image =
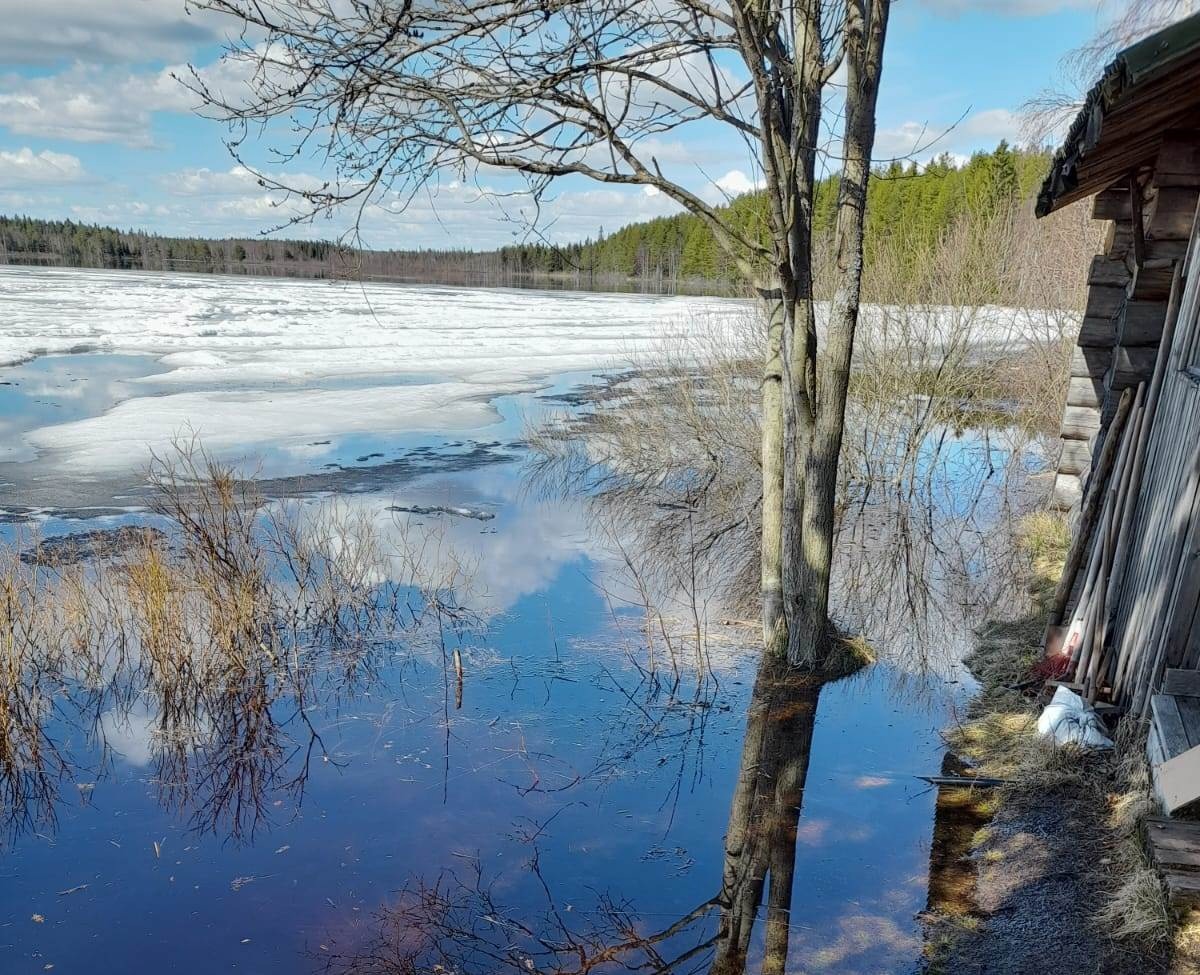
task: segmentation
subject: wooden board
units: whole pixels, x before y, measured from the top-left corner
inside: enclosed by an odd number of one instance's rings
[[[1165,671],[1162,690],[1164,694],[1200,697],[1200,671],[1170,668]]]
[[[1152,767],[1160,764],[1166,760],[1166,756],[1162,748],[1157,729],[1152,722],[1147,741],[1147,759]]]
[[[1156,789],[1167,814],[1173,814],[1187,807],[1200,798],[1200,748],[1191,748],[1181,754],[1172,757],[1153,770]]]
[[[1165,694],[1155,694],[1151,700],[1151,708],[1154,726],[1158,733],[1159,741],[1165,756],[1168,761],[1186,752],[1192,747],[1175,697]]]
[[[1174,698],[1178,707],[1188,739],[1189,745],[1194,748],[1200,745],[1200,698],[1189,696],[1179,696]]]
[[[1157,346],[1161,339],[1167,310],[1166,301],[1138,301],[1132,300],[1127,302],[1118,319],[1116,335],[1118,343],[1123,347]]]
[[[1200,901],[1200,824],[1157,817],[1152,817],[1146,820],[1145,831],[1147,845],[1154,863],[1164,879],[1172,906],[1178,910],[1194,908]]]

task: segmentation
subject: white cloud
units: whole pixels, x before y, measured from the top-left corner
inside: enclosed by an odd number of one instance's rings
[[[93,63],[117,63],[159,61],[187,57],[199,45],[219,40],[229,23],[198,11],[187,13],[183,0],[30,0],[3,4],[3,28],[0,32],[0,62],[9,65],[44,65],[85,57]]]
[[[734,169],[729,171],[720,177],[710,181],[708,185],[701,190],[699,194],[706,201],[713,204],[719,204],[724,203],[737,196],[763,187],[764,182],[761,178],[751,177],[742,170]]]
[[[62,73],[31,78],[11,76],[0,83],[0,122],[15,134],[43,138],[63,139],[85,143],[116,142],[139,147],[151,146],[151,113],[158,110],[187,110],[196,100],[164,70],[145,75],[77,63]]]
[[[1020,142],[1021,123],[1017,114],[1007,109],[995,108],[973,113],[956,124],[952,121],[927,122],[907,121],[896,126],[879,129],[876,136],[874,158],[880,160],[918,158],[922,160],[947,152],[953,155],[962,155],[981,148],[992,148],[1003,139],[1013,143]]]
[[[0,124],[18,135],[93,143],[118,143],[137,148],[153,147],[152,114],[159,111],[190,113],[200,106],[200,98],[178,79],[189,79],[189,66],[180,64],[143,72],[130,71],[124,68],[77,62],[59,73],[32,77],[9,75],[0,80]],[[243,84],[249,67],[245,62],[221,59],[198,70],[201,80],[215,92],[229,92]]]
[[[19,186],[40,185],[55,185],[76,182],[84,177],[84,169],[80,159],[73,155],[44,150],[36,153],[30,148],[26,147],[15,150],[0,150],[0,189],[11,189]]]

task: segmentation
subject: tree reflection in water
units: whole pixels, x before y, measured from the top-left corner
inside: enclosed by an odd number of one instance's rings
[[[822,680],[774,661],[763,661],[759,667],[751,701],[725,841],[723,873],[717,893],[665,927],[653,929],[641,919],[633,902],[615,893],[602,893],[592,911],[580,912],[560,903],[541,867],[536,840],[548,822],[526,837],[530,848],[528,867],[542,901],[541,913],[521,912],[503,901],[476,858],[465,873],[446,871],[433,884],[414,879],[394,903],[378,911],[376,932],[365,944],[318,953],[329,971],[341,975],[407,975],[443,971],[472,975],[507,971],[567,975],[608,971],[692,973],[706,971],[727,975],[746,972],[760,908],[767,906],[760,972],[781,974],[786,967],[792,928],[790,917],[797,836]]]

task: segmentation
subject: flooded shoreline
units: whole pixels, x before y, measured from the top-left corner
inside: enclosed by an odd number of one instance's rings
[[[946,751],[941,733],[964,705],[972,687],[959,662],[983,602],[1002,593],[986,581],[998,558],[981,528],[1012,516],[1006,472],[1026,466],[1002,431],[935,429],[903,491],[857,493],[845,519],[838,611],[882,658],[857,675],[815,688],[760,672],[757,627],[724,607],[720,572],[652,597],[628,571],[632,526],[597,507],[588,493],[539,484],[527,432],[549,418],[566,418],[559,435],[603,405],[624,410],[629,391],[658,384],[625,369],[556,372],[512,392],[483,381],[475,393],[485,409],[454,429],[394,429],[394,420],[366,413],[360,426],[258,451],[253,437],[216,455],[233,466],[228,490],[256,498],[241,537],[252,573],[194,575],[185,508],[163,506],[138,465],[75,472],[55,451],[11,454],[0,466],[0,541],[25,547],[10,577],[29,614],[25,657],[2,693],[26,715],[32,735],[0,759],[4,837],[0,863],[0,951],[35,968],[158,968],[198,975],[217,969],[260,973],[422,971],[602,971],[640,963],[671,971],[756,971],[770,959],[825,973],[918,972],[923,963],[937,794],[917,776],[937,774]],[[150,405],[174,395],[147,382],[158,360],[90,352],[40,358],[2,371],[14,441],[58,417],[88,423],[135,397]],[[256,594],[245,623],[221,618],[243,584]],[[753,781],[791,783],[767,802]],[[764,780],[755,740],[780,768]],[[75,593],[68,613],[39,592]],[[193,601],[172,609],[172,591]]]

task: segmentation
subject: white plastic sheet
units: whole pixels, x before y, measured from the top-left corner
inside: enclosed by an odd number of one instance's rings
[[[1050,702],[1039,717],[1037,728],[1040,734],[1053,737],[1058,744],[1074,744],[1092,748],[1112,748],[1113,743],[1107,736],[1103,725],[1095,711],[1077,694],[1065,687],[1059,686]]]

